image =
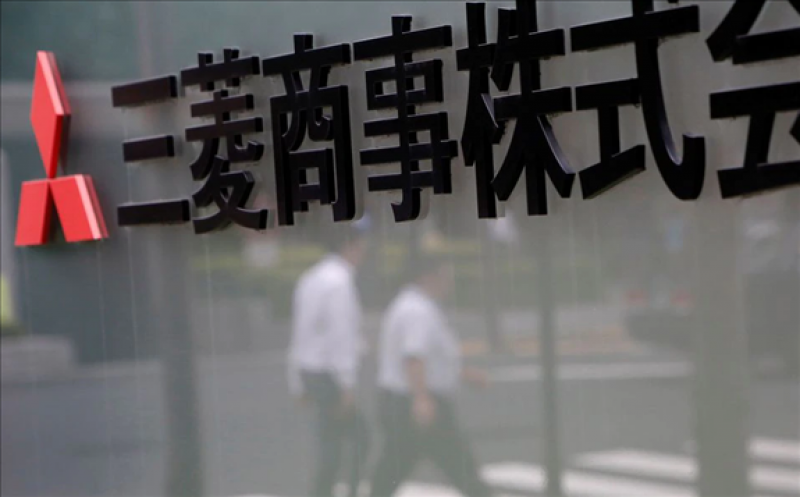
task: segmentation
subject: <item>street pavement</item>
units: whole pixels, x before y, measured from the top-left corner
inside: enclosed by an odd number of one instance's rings
[[[156,361],[133,364],[108,364],[80,370],[70,377],[3,384],[0,423],[2,430],[2,492],[3,497],[110,496],[146,497],[163,495],[169,443],[165,424],[162,373]],[[697,469],[693,455],[691,367],[684,357],[639,348],[614,352],[564,355],[559,368],[559,431],[565,469],[564,482],[569,496],[694,496],[692,485]],[[202,358],[197,366],[204,468],[203,477],[209,495],[224,497],[254,496],[301,497],[307,494],[307,480],[312,469],[313,447],[309,413],[292,403],[286,388],[282,354],[222,354]],[[485,478],[502,495],[540,495],[544,486],[539,363],[527,353],[512,356],[485,353],[472,355],[468,361],[486,369],[492,381],[485,390],[462,390],[458,399],[462,421],[474,447]],[[800,395],[796,379],[775,376],[752,379],[751,479],[755,496],[800,496]],[[429,464],[422,464],[401,492],[403,497],[456,495]],[[370,419],[375,420],[374,362],[370,357],[363,371],[359,399]]]

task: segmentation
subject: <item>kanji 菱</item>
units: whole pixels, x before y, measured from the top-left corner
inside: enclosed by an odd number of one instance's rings
[[[255,182],[250,171],[230,171],[230,163],[258,161],[263,153],[263,144],[253,141],[243,142],[243,135],[263,132],[263,120],[259,117],[231,119],[231,113],[249,111],[254,108],[253,94],[229,94],[229,89],[240,87],[241,78],[260,74],[260,65],[258,56],[239,58],[239,49],[224,49],[224,61],[215,63],[211,53],[198,53],[199,66],[181,71],[181,86],[198,86],[202,92],[212,92],[211,100],[191,104],[191,117],[213,117],[213,123],[186,128],[185,134],[187,142],[200,141],[204,144],[198,157],[191,165],[193,180],[206,180],[202,187],[192,195],[197,207],[207,207],[215,203],[217,211],[211,215],[193,220],[195,233],[205,233],[227,226],[232,221],[241,226],[259,230],[267,229],[268,213],[267,209],[249,210],[246,206]],[[226,142],[227,159],[218,155],[220,141],[224,137]],[[226,89],[214,89],[217,81],[225,81]]]

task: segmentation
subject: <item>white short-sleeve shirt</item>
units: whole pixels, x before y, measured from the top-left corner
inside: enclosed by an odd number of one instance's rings
[[[342,388],[351,389],[355,386],[360,359],[365,347],[360,331],[361,321],[361,309],[358,292],[354,280],[354,268],[341,257],[332,255],[325,258],[302,275],[294,292],[292,338],[288,354],[289,389],[296,395],[302,393],[300,377],[301,371],[330,373]]]
[[[409,286],[402,291],[390,305],[382,324],[380,348],[379,386],[397,393],[409,393],[406,366],[407,358],[416,358],[424,361],[426,374],[426,384],[433,393],[448,394],[456,390],[460,382],[461,363],[458,339],[449,326],[445,315],[437,303],[420,288],[416,286]]]

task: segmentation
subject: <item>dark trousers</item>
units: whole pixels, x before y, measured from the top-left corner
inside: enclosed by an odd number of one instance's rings
[[[339,472],[344,465],[349,471],[348,480],[350,496],[355,496],[366,460],[369,438],[366,422],[361,412],[354,405],[349,412],[342,412],[341,388],[329,374],[304,372],[302,376],[304,387],[314,408],[317,444],[317,452],[311,497],[332,497]]]
[[[471,497],[486,497],[492,494],[480,478],[475,460],[468,443],[458,423],[451,400],[441,397],[436,397],[436,417],[429,427],[420,427],[413,418],[411,397],[407,395],[401,395],[383,390],[379,400],[379,414],[383,436],[382,452],[378,461],[372,481],[372,497],[391,497],[404,480],[409,477],[418,461],[424,457],[430,458],[433,462],[462,494]]]

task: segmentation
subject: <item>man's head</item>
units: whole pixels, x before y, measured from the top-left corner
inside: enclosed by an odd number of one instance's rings
[[[367,215],[352,223],[339,226],[335,226],[333,232],[325,238],[328,251],[337,254],[357,268],[365,258],[368,248],[368,236],[371,226],[371,221]]]
[[[428,254],[423,254],[411,261],[411,274],[412,282],[422,288],[430,295],[437,300],[444,299],[452,291],[454,280],[454,268],[452,262],[447,258],[440,255]]]

